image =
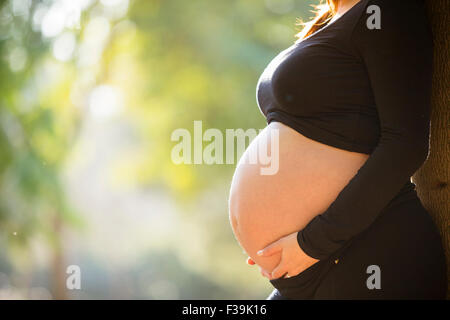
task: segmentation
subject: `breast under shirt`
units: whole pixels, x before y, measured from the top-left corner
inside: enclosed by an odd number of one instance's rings
[[[300,246],[307,255],[323,260],[368,227],[387,204],[403,190],[413,188],[410,178],[426,159],[429,151],[429,130],[433,43],[423,4],[421,0],[361,0],[336,20],[283,51],[271,61],[260,77],[257,87],[257,103],[268,124],[274,121],[283,123],[310,139],[345,150],[371,155],[325,212],[315,217],[304,229],[299,231],[297,239]]]

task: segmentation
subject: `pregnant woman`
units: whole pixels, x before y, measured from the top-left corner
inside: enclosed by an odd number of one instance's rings
[[[257,265],[275,288],[269,299],[442,299],[446,293],[446,267],[440,236],[431,218],[419,199],[410,178],[426,160],[429,148],[430,102],[433,45],[422,0],[329,0],[324,11],[303,30],[298,41],[275,57],[261,75],[257,88],[257,102],[269,124],[249,146],[237,166],[231,185],[229,202],[230,220],[236,238],[249,257],[248,263]],[[261,174],[262,165],[248,160],[261,144],[278,153],[278,171],[271,175]],[[279,138],[275,149],[271,145],[275,131]]]

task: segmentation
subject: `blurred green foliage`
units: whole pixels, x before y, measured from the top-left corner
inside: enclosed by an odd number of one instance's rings
[[[229,284],[238,269],[245,267],[237,254],[230,260],[226,255],[237,248],[228,225],[226,195],[235,165],[174,165],[169,157],[174,144],[170,139],[171,132],[180,127],[193,131],[193,120],[202,120],[204,129],[215,128],[224,131],[228,128],[264,128],[265,121],[256,104],[256,82],[263,69],[276,54],[294,42],[294,34],[300,29],[294,25],[298,18],[310,18],[310,4],[318,1],[270,0],[201,0],[57,1],[0,0],[0,226],[0,246],[7,249],[0,260],[1,272],[11,273],[28,249],[36,234],[44,235],[50,246],[57,248],[61,239],[54,225],[61,222],[70,229],[89,224],[90,220],[82,219],[67,199],[63,176],[66,163],[73,155],[80,131],[92,113],[93,90],[115,88],[122,95],[124,108],[117,115],[132,125],[139,146],[115,159],[114,174],[117,183],[140,189],[159,189],[169,193],[192,223],[200,229],[206,228],[208,256],[211,261],[209,279],[225,279],[196,289],[203,293],[191,293],[185,288],[180,297],[205,297],[226,283],[238,291],[240,283]],[[221,193],[214,208],[199,204],[199,200],[212,191]],[[185,277],[177,282],[190,286]],[[216,297],[223,297],[233,291],[224,291]]]

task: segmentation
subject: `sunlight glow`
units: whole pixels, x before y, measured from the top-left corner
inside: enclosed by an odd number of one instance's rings
[[[17,47],[12,50],[11,51],[9,55],[9,63],[10,69],[14,72],[18,72],[24,69],[26,65],[28,58],[27,52],[26,52],[24,48],[20,47]]]
[[[102,119],[103,118],[107,118],[117,114],[122,110],[123,106],[123,97],[122,93],[118,88],[108,85],[100,85],[93,89],[90,95],[89,100],[89,109],[91,114],[96,118]]]
[[[72,57],[76,47],[76,40],[74,34],[70,32],[66,32],[62,34],[54,41],[52,50],[53,54],[56,59],[64,62],[70,60]]]

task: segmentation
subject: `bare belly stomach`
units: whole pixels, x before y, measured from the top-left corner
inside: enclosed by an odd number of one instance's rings
[[[251,143],[240,159],[232,180],[229,199],[229,218],[235,237],[247,255],[251,257],[260,267],[271,272],[280,260],[280,253],[269,257],[260,257],[256,255],[257,251],[282,237],[302,229],[316,216],[325,211],[368,158],[368,155],[335,148],[310,139],[285,125],[278,122],[271,122]],[[255,161],[255,154],[267,154],[265,161]],[[278,131],[278,144],[274,139]],[[268,164],[267,159],[271,159],[272,163]]]

